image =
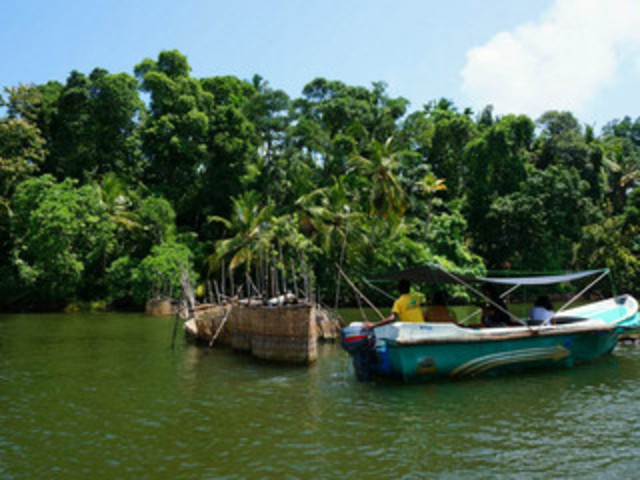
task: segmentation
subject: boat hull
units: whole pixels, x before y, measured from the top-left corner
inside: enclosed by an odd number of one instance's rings
[[[496,374],[540,367],[570,367],[577,363],[589,362],[612,351],[617,342],[618,334],[613,331],[599,331],[595,332],[547,336],[536,336],[507,340],[409,345],[398,345],[391,342],[379,341],[376,346],[378,361],[372,365],[372,373],[399,378],[405,381],[420,380],[429,380],[440,377],[462,378]]]

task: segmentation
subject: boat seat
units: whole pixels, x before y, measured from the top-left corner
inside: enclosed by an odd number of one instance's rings
[[[555,318],[555,320],[556,324],[568,324],[581,322],[587,320],[587,318],[583,317],[567,317],[562,316]]]

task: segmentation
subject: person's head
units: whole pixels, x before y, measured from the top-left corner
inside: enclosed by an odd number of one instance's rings
[[[445,291],[441,290],[437,290],[433,295],[432,300],[433,305],[446,305],[447,303],[447,295]]]
[[[544,295],[537,297],[534,303],[534,306],[541,307],[542,307],[548,310],[553,310],[553,307],[550,300],[548,296]]]
[[[410,293],[410,289],[411,285],[409,280],[403,278],[399,281],[398,285],[398,289],[401,295],[402,294],[406,294]]]
[[[482,288],[482,293],[486,296],[491,299],[495,299],[498,295],[497,289],[495,288],[493,284],[485,283]]]

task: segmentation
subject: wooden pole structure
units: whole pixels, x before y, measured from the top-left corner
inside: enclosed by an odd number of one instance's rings
[[[275,257],[272,260],[272,271],[274,287],[274,297],[278,297],[280,294],[280,289],[278,273],[277,265],[277,261]]]
[[[296,298],[299,298],[299,293],[298,288],[296,275],[295,271],[295,267],[293,259],[291,261],[291,274],[293,285],[293,292],[296,296]]]
[[[225,263],[223,259],[221,262],[221,287],[222,295],[224,298],[225,294],[225,268]]]
[[[336,287],[335,296],[334,309],[337,310],[339,305],[339,299],[341,283],[341,277],[338,273],[336,280]],[[344,262],[344,258],[346,249],[347,237],[345,232],[345,237],[344,237],[340,254],[339,263],[341,269]]]
[[[217,304],[220,305],[221,303],[221,296],[218,285],[217,281],[214,278],[214,285],[216,297]]]
[[[250,280],[249,271],[245,269],[245,289],[247,301],[247,303],[250,307],[251,301],[251,297]]]
[[[310,294],[309,287],[310,289],[308,271],[306,265],[306,264],[303,259],[302,267],[304,284],[305,297],[308,302],[310,299]]]
[[[207,298],[208,302],[206,303],[213,303],[215,299],[214,298],[212,286],[211,282],[208,278],[206,282],[207,292]]]
[[[287,293],[287,284],[286,265],[284,261],[282,246],[282,242],[278,241],[279,259],[279,260],[281,267],[281,277],[282,293]]]

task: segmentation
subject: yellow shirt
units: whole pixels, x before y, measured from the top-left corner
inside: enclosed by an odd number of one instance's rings
[[[413,296],[409,294],[403,294],[395,301],[392,310],[392,312],[397,314],[400,318],[399,320],[405,322],[423,322],[422,312],[420,306],[419,298]]]

